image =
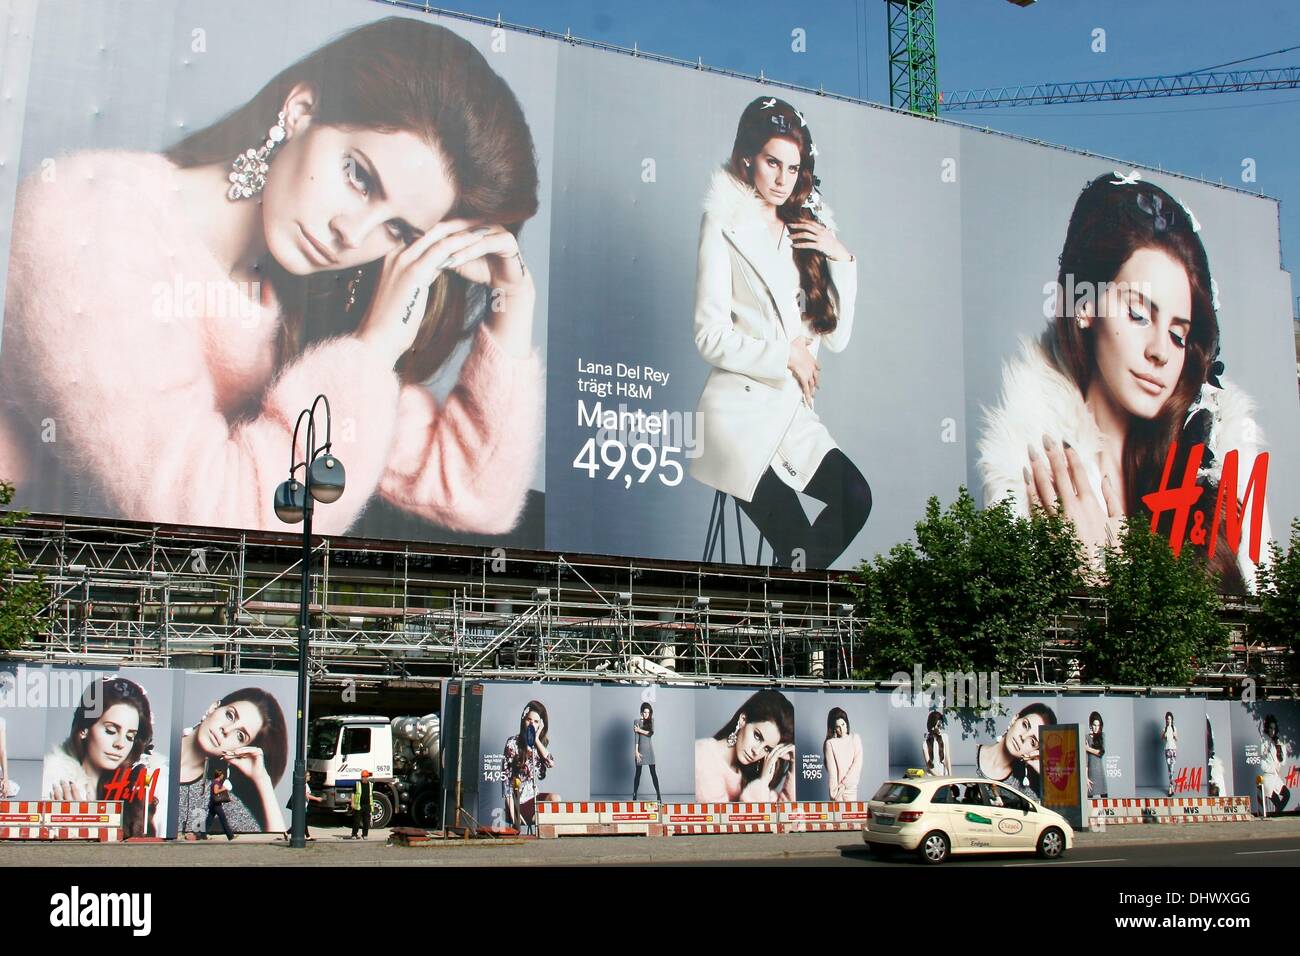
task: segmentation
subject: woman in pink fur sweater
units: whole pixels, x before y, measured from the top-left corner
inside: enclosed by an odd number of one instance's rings
[[[512,92],[470,44],[441,26],[395,17],[348,32],[277,75],[248,103],[165,153],[89,152],[62,158],[22,184],[15,214],[0,372],[0,472],[32,500],[67,504],[70,475],[80,511],[162,522],[282,530],[272,508],[273,489],[285,477],[296,414],[323,391],[332,405],[334,450],[349,470],[346,493],[315,517],[318,531],[334,535],[350,528],[375,494],[438,525],[461,531],[501,534],[516,525],[534,467],[540,432],[542,375],[531,341],[536,290],[518,252],[517,233],[538,208],[536,160],[528,125]],[[440,403],[425,386],[467,336],[473,340],[454,390]]]

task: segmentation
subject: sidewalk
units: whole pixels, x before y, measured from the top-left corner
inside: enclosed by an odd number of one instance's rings
[[[635,837],[569,837],[552,840],[522,839],[453,841],[427,848],[388,847],[386,830],[372,830],[368,841],[348,841],[346,828],[312,826],[316,840],[300,851],[290,848],[280,835],[247,835],[229,844],[223,839],[155,844],[5,843],[0,854],[0,866],[381,866],[504,866],[663,863],[693,863],[726,860],[764,860],[837,856],[844,852],[864,852],[859,832],[685,836],[657,838]],[[1300,816],[1230,823],[1111,826],[1104,832],[1075,833],[1075,847],[1183,842],[1209,842],[1263,838],[1300,838]]]

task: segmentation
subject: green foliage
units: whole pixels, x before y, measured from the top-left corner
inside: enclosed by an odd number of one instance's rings
[[[1257,591],[1260,598],[1260,610],[1253,624],[1257,634],[1270,644],[1285,646],[1291,649],[1292,677],[1300,680],[1300,517],[1291,522],[1289,547],[1285,552],[1277,542],[1269,542],[1269,560],[1259,568],[1257,576]]]
[[[11,580],[12,573],[24,570],[28,566],[22,559],[14,542],[0,536],[0,650],[16,648],[39,633],[41,625],[38,616],[47,599],[42,579],[14,584]],[[27,516],[22,512],[0,511],[0,529],[13,527]],[[15,493],[14,485],[0,481],[0,510],[11,503]]]
[[[1147,520],[1126,521],[1119,543],[1104,550],[1104,577],[1099,590],[1107,603],[1105,619],[1092,618],[1085,624],[1082,653],[1086,682],[1129,685],[1182,685],[1192,683],[1198,664],[1221,658],[1229,642],[1229,629],[1220,619],[1222,608],[1215,578],[1195,549],[1188,547],[1176,558],[1167,540],[1151,531]]]
[[[887,554],[859,565],[849,578],[866,625],[869,657],[858,677],[887,680],[897,672],[911,672],[917,663],[926,671],[1019,673],[1036,650],[1053,614],[1063,609],[1070,594],[1083,586],[1084,561],[1081,546],[1067,521],[1038,513],[1028,520],[1016,515],[1009,502],[981,510],[964,487],[954,503],[942,512],[938,498],[929,499],[924,518],[916,526],[916,542],[897,545]]]

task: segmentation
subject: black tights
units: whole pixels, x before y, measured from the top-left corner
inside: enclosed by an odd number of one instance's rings
[[[657,800],[662,803],[662,799],[655,764],[648,764],[651,777],[653,782]],[[635,772],[633,798],[635,800],[638,792],[643,768],[643,765],[637,764]]]
[[[750,502],[740,502],[740,506],[772,547],[779,565],[793,567],[795,550],[802,549],[804,557],[803,566],[808,569],[829,568],[850,544],[865,524],[872,507],[872,497],[869,485],[855,465],[838,449],[832,449],[823,459],[803,493],[827,504],[813,523],[809,522],[794,490],[780,479],[770,466],[762,476]]]

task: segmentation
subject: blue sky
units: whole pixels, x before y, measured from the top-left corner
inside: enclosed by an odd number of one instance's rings
[[[1179,73],[1300,44],[1300,2],[1289,0],[1043,0],[1025,9],[1002,0],[938,0],[936,17],[940,85],[943,90]],[[590,0],[443,0],[445,8],[558,32],[682,58],[770,78],[881,102],[888,102],[886,7],[880,0],[824,0],[805,6],[761,0],[656,0],[652,3]],[[1281,200],[1282,264],[1294,272],[1300,257],[1300,94],[1298,90],[956,112],[952,119],[1176,171],[1264,193]],[[1300,49],[1239,67],[1246,68],[1300,64]],[[791,51],[791,32],[797,27],[806,30],[807,52]],[[1242,182],[1242,162],[1253,158],[1256,182]],[[1095,29],[1105,30],[1105,52],[1093,52]]]

